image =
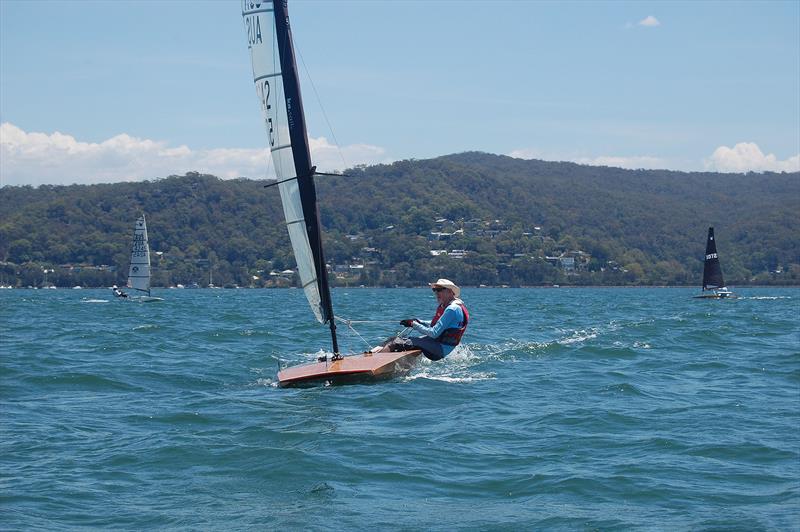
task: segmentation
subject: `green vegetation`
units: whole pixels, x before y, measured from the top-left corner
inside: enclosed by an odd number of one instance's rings
[[[729,284],[800,284],[800,174],[723,174],[621,169],[519,159],[472,152],[419,161],[414,160],[348,170],[349,176],[317,178],[326,254],[334,284],[412,286],[443,276],[465,285],[606,285],[699,285],[707,227],[715,226],[723,269]],[[0,188],[0,285],[106,286],[125,282],[133,223],[141,211],[147,215],[155,285],[207,284],[211,273],[216,286],[284,286],[296,282],[296,275],[281,272],[295,267],[276,187],[263,188],[264,182],[244,179],[223,181],[211,176],[193,173],[148,182],[62,186]]]

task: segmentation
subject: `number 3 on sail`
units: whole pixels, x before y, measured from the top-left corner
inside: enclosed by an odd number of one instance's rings
[[[242,12],[253,71],[253,78],[267,131],[270,149],[288,232],[296,261],[301,284],[315,317],[320,323],[329,325],[334,354],[329,365],[327,356],[318,363],[295,367],[279,372],[278,377],[281,386],[324,383],[342,383],[389,378],[402,374],[412,367],[420,351],[416,350],[391,353],[370,353],[346,357],[340,356],[326,266],[324,258],[314,178],[316,168],[312,166],[286,1],[282,0],[264,1],[242,0]]]

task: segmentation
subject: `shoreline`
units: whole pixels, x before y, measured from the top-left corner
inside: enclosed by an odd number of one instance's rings
[[[598,289],[700,289],[694,285],[567,285],[545,286],[538,285],[526,286],[479,286],[463,285],[461,289],[473,289],[477,290],[492,289],[583,289],[587,288]],[[210,288],[206,287],[194,288],[160,287],[152,287],[153,290],[275,290],[300,290],[296,287],[220,287]],[[92,290],[107,290],[111,287],[100,286],[88,287],[29,287],[4,287],[5,290]],[[370,289],[408,289],[413,290],[428,289],[428,286],[416,286],[410,287],[396,286],[392,287],[378,286],[341,286],[339,287],[331,287],[331,290]],[[758,288],[789,288],[800,289],[800,284],[788,284],[784,285],[745,285],[739,286],[733,285],[729,288],[738,290]]]

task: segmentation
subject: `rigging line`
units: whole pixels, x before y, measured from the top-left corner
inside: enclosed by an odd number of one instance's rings
[[[362,337],[351,324],[352,322],[349,320],[344,319],[339,317],[340,316],[334,316],[334,319],[338,320],[346,324],[348,328],[354,332],[367,346],[371,348],[371,344]]]
[[[344,319],[337,316],[337,320],[338,319],[343,322],[348,323],[363,324],[368,323],[389,324],[393,324],[398,323],[394,320],[356,320]]]
[[[299,55],[302,64],[310,83],[327,125],[331,133],[331,135],[340,157],[342,159],[343,165],[342,171],[347,170],[348,165],[345,159],[339,143],[318,93],[312,78],[303,57],[302,53],[296,49],[297,55]]]

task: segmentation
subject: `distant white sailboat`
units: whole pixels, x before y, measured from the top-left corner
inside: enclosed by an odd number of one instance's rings
[[[142,295],[134,296],[133,299],[143,302],[163,301],[163,298],[151,296],[150,284],[151,278],[150,252],[149,248],[145,216],[143,215],[137,219],[135,226],[132,244],[131,257],[127,287],[135,290]]]
[[[210,289],[217,289],[222,288],[213,284],[213,272],[210,268],[209,273],[209,283],[207,287]]]

